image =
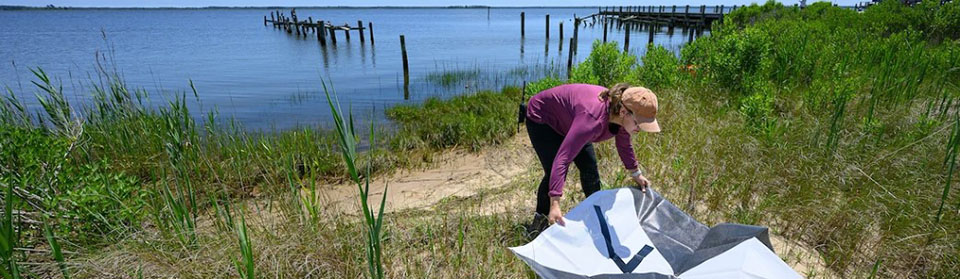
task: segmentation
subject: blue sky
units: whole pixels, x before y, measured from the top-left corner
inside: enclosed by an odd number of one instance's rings
[[[256,0],[237,0],[231,1],[221,0],[106,0],[0,0],[0,5],[44,6],[50,4],[58,6],[89,7],[194,7],[217,6],[439,6],[462,5],[513,6],[595,6],[648,5],[741,5],[764,1],[748,0],[692,0],[671,2],[648,0],[619,1],[613,0],[600,0],[596,1],[582,0],[577,1],[567,0],[544,1],[540,0],[482,0],[460,1],[418,0],[391,1],[387,0],[371,0],[367,1],[355,0],[282,0],[278,1]],[[833,2],[842,5],[851,5],[861,1],[855,0],[834,0]],[[798,1],[780,1],[786,4],[794,4]]]

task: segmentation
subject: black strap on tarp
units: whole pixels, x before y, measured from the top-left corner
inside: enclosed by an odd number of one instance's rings
[[[609,256],[623,273],[632,273],[636,268],[649,253],[653,251],[653,247],[646,245],[625,264],[619,256],[617,256],[613,248],[611,237],[607,223],[600,207],[595,205],[594,207],[598,220],[600,224],[601,232],[603,236]]]

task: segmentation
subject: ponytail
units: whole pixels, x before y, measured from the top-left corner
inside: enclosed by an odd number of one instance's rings
[[[601,92],[599,96],[601,100],[607,101],[608,105],[608,114],[613,115],[618,114],[622,106],[621,98],[624,91],[630,87],[630,83],[618,83],[608,89]]]

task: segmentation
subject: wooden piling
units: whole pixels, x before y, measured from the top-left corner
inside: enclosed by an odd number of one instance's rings
[[[715,8],[715,13],[719,13],[719,9],[720,7],[719,5],[715,5],[714,10]]]
[[[336,28],[330,27],[332,28],[326,28],[329,32],[331,40],[331,43],[335,45],[337,44],[336,33]]]
[[[648,29],[649,36],[648,37],[648,45],[652,46],[654,42],[654,34],[656,30],[655,30],[652,25],[651,28]]]
[[[350,42],[350,34],[349,25],[346,23],[344,23],[344,26],[348,27],[343,29],[345,34],[346,41]]]
[[[563,21],[560,21],[559,24],[559,38],[558,36],[562,46],[563,34]]]
[[[265,17],[264,15],[264,23],[263,21],[264,26],[267,26],[267,21],[268,23],[267,19],[266,15]]]
[[[363,29],[363,25],[361,20],[359,20],[357,21],[358,27],[358,31],[361,43],[364,43],[365,39],[364,38]]]
[[[624,46],[624,53],[628,52],[629,48],[630,28],[630,24],[624,24],[625,31]]]
[[[298,20],[298,19],[295,14],[292,14],[292,24],[293,24],[292,28],[296,30],[297,37],[301,35],[301,31],[299,27]]]
[[[369,29],[368,33],[369,32],[370,37],[371,45],[375,44],[373,28],[373,26],[372,22],[368,22]]]
[[[282,24],[284,20],[283,17],[278,15],[277,18],[277,22],[274,23],[275,26],[280,29],[284,29],[283,28]]]
[[[290,34],[292,34],[293,30],[292,25],[289,18],[285,17],[284,18],[284,28],[285,28],[287,33]]]
[[[609,26],[608,22],[605,18],[603,24],[603,42],[606,43],[607,41],[608,28]]]
[[[304,38],[306,38],[308,33],[314,29],[315,25],[314,26],[312,17],[308,17],[308,24],[304,26],[305,31]]]
[[[523,12],[520,13],[521,21],[521,37],[524,37],[525,35],[525,13]]]
[[[578,39],[578,33],[580,21],[580,19],[576,17],[576,14],[574,17],[574,22],[573,39],[574,43],[573,46],[573,50],[575,54],[578,52],[578,44],[579,46]]]
[[[401,46],[402,58],[404,77],[404,81],[405,85],[410,83],[409,82],[409,69],[408,64],[407,53],[405,45],[405,39],[404,35],[400,35],[400,42]]]
[[[545,31],[545,35],[546,39],[549,39],[549,33],[550,35],[549,29],[550,15],[548,14],[546,14],[545,21],[545,27],[546,27]]]
[[[291,31],[288,27],[290,26],[286,23],[288,23],[288,20],[285,15],[281,15],[282,17],[282,27],[288,34],[291,33],[292,29]]]
[[[705,5],[701,5],[700,11],[701,17],[701,22],[698,24],[703,24],[703,22],[705,22],[706,15],[705,14]]]
[[[720,10],[720,22],[724,22],[723,21],[725,15],[724,10],[724,5],[720,5],[719,12]]]
[[[568,50],[568,60],[567,64],[568,72],[567,70],[568,77],[569,79],[572,75],[572,60],[574,52],[573,48],[574,44],[574,39],[570,37],[570,46]],[[562,54],[563,53],[559,54],[562,55]]]
[[[323,20],[319,20],[317,23],[316,28],[317,38],[320,43],[321,46],[325,46],[326,42],[325,38],[326,32],[325,24]]]

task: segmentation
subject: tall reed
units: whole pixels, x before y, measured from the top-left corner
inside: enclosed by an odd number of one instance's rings
[[[256,278],[255,268],[255,264],[253,256],[253,248],[248,235],[247,225],[243,216],[241,213],[241,217],[236,229],[238,238],[238,242],[241,253],[241,260],[233,262],[241,278],[250,279]]]
[[[20,267],[18,263],[17,247],[19,249],[20,237],[20,231],[14,223],[13,209],[15,206],[13,188],[16,187],[12,184],[8,184],[4,189],[4,209],[2,219],[0,219],[0,260],[3,266],[0,270],[0,274],[6,279],[17,279],[21,278],[20,271]]]
[[[371,164],[367,164],[363,178],[361,179],[356,163],[357,154],[356,149],[358,135],[355,132],[352,113],[348,116],[348,120],[344,119],[338,101],[336,105],[331,97],[331,93],[324,82],[323,86],[334,120],[342,154],[351,179],[357,186],[367,234],[367,257],[368,275],[372,278],[384,278],[384,268],[382,262],[382,247],[381,243],[384,212],[388,188],[385,187],[381,198],[379,210],[374,212],[368,200],[370,192]],[[369,142],[375,142],[375,129],[371,119],[369,135]]]
[[[70,279],[70,273],[63,255],[60,244],[49,225],[45,223],[44,228],[44,234],[50,246],[53,258],[57,263],[62,275],[63,275],[64,279]]]

